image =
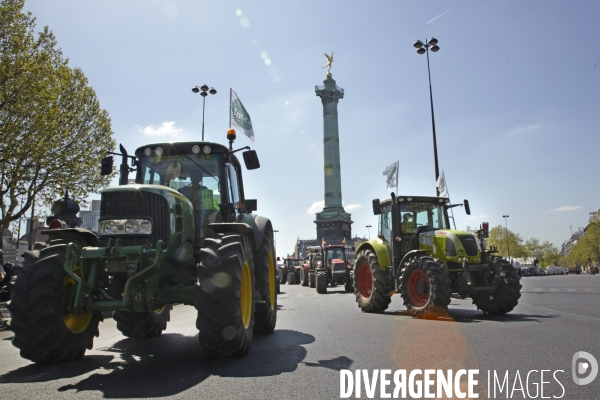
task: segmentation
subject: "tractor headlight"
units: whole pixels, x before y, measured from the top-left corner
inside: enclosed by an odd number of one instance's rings
[[[99,234],[104,236],[109,235],[148,235],[152,233],[152,221],[145,219],[107,219],[99,221]]]
[[[139,229],[139,222],[136,220],[127,220],[125,224],[125,230],[127,234],[134,234],[138,233]]]

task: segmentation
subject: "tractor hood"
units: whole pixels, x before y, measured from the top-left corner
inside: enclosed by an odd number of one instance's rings
[[[456,230],[432,230],[422,233],[419,237],[419,248],[431,250],[433,256],[448,266],[450,270],[462,268],[462,264],[465,259],[467,263],[479,263],[481,260],[481,256],[475,236],[469,232]]]

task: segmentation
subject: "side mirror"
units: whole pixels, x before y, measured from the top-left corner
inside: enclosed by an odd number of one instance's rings
[[[103,158],[101,162],[101,175],[103,176],[110,175],[113,171],[113,159],[112,155],[107,157]]]
[[[373,210],[373,214],[375,215],[379,215],[381,214],[381,210],[380,199],[374,199],[372,200]]]
[[[250,213],[257,210],[257,200],[255,199],[246,199],[244,202],[244,206],[247,212]]]
[[[467,215],[471,215],[471,212],[468,200],[466,199],[465,198],[464,203],[465,211]]]
[[[242,153],[246,167],[249,170],[257,169],[260,168],[260,163],[257,156],[256,151],[252,150],[249,150]]]
[[[281,257],[279,256],[277,256],[276,259],[277,261],[281,261]]]

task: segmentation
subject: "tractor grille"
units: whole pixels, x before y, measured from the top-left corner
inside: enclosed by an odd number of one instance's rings
[[[476,256],[478,253],[477,243],[473,235],[457,235],[459,239],[466,251],[467,255],[472,256]]]
[[[151,217],[153,222],[153,231],[151,236],[147,238],[121,236],[124,245],[134,246],[146,244],[155,245],[158,240],[162,240],[165,246],[168,244],[169,231],[168,233],[169,219],[168,204],[165,198],[157,194],[138,191],[128,191],[124,192],[117,192],[103,193],[101,201],[101,217]],[[106,246],[108,239],[101,239],[101,246]]]
[[[344,263],[342,262],[335,262],[333,263],[332,264],[332,272],[335,273],[344,273],[346,272],[346,268]]]

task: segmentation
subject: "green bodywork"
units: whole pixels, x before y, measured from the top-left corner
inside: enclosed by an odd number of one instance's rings
[[[255,252],[263,236],[268,219],[246,212],[240,212],[227,223],[223,223],[223,215],[218,208],[209,211],[202,236],[197,232],[194,206],[190,200],[178,191],[166,185],[137,183],[106,188],[102,192],[102,197],[111,195],[115,198],[126,198],[134,207],[138,193],[141,204],[148,196],[165,198],[168,211],[157,221],[152,221],[154,230],[159,226],[164,232],[166,224],[166,239],[140,245],[132,245],[127,235],[111,238],[105,235],[99,238],[104,241],[103,246],[82,246],[78,256],[74,243],[69,244],[63,269],[78,284],[69,286],[69,292],[63,295],[69,300],[66,306],[70,313],[94,313],[104,311],[120,311],[149,312],[170,304],[194,304],[196,299],[197,265],[199,261],[200,237],[205,238],[220,232],[235,232],[249,237]],[[118,294],[107,297],[101,289],[106,282],[119,278]],[[51,238],[60,238],[67,230],[47,231]],[[118,219],[126,217],[101,214],[101,218]],[[221,145],[210,144],[215,150],[226,149]],[[138,182],[142,180],[138,169]],[[256,303],[262,302],[259,294]]]

